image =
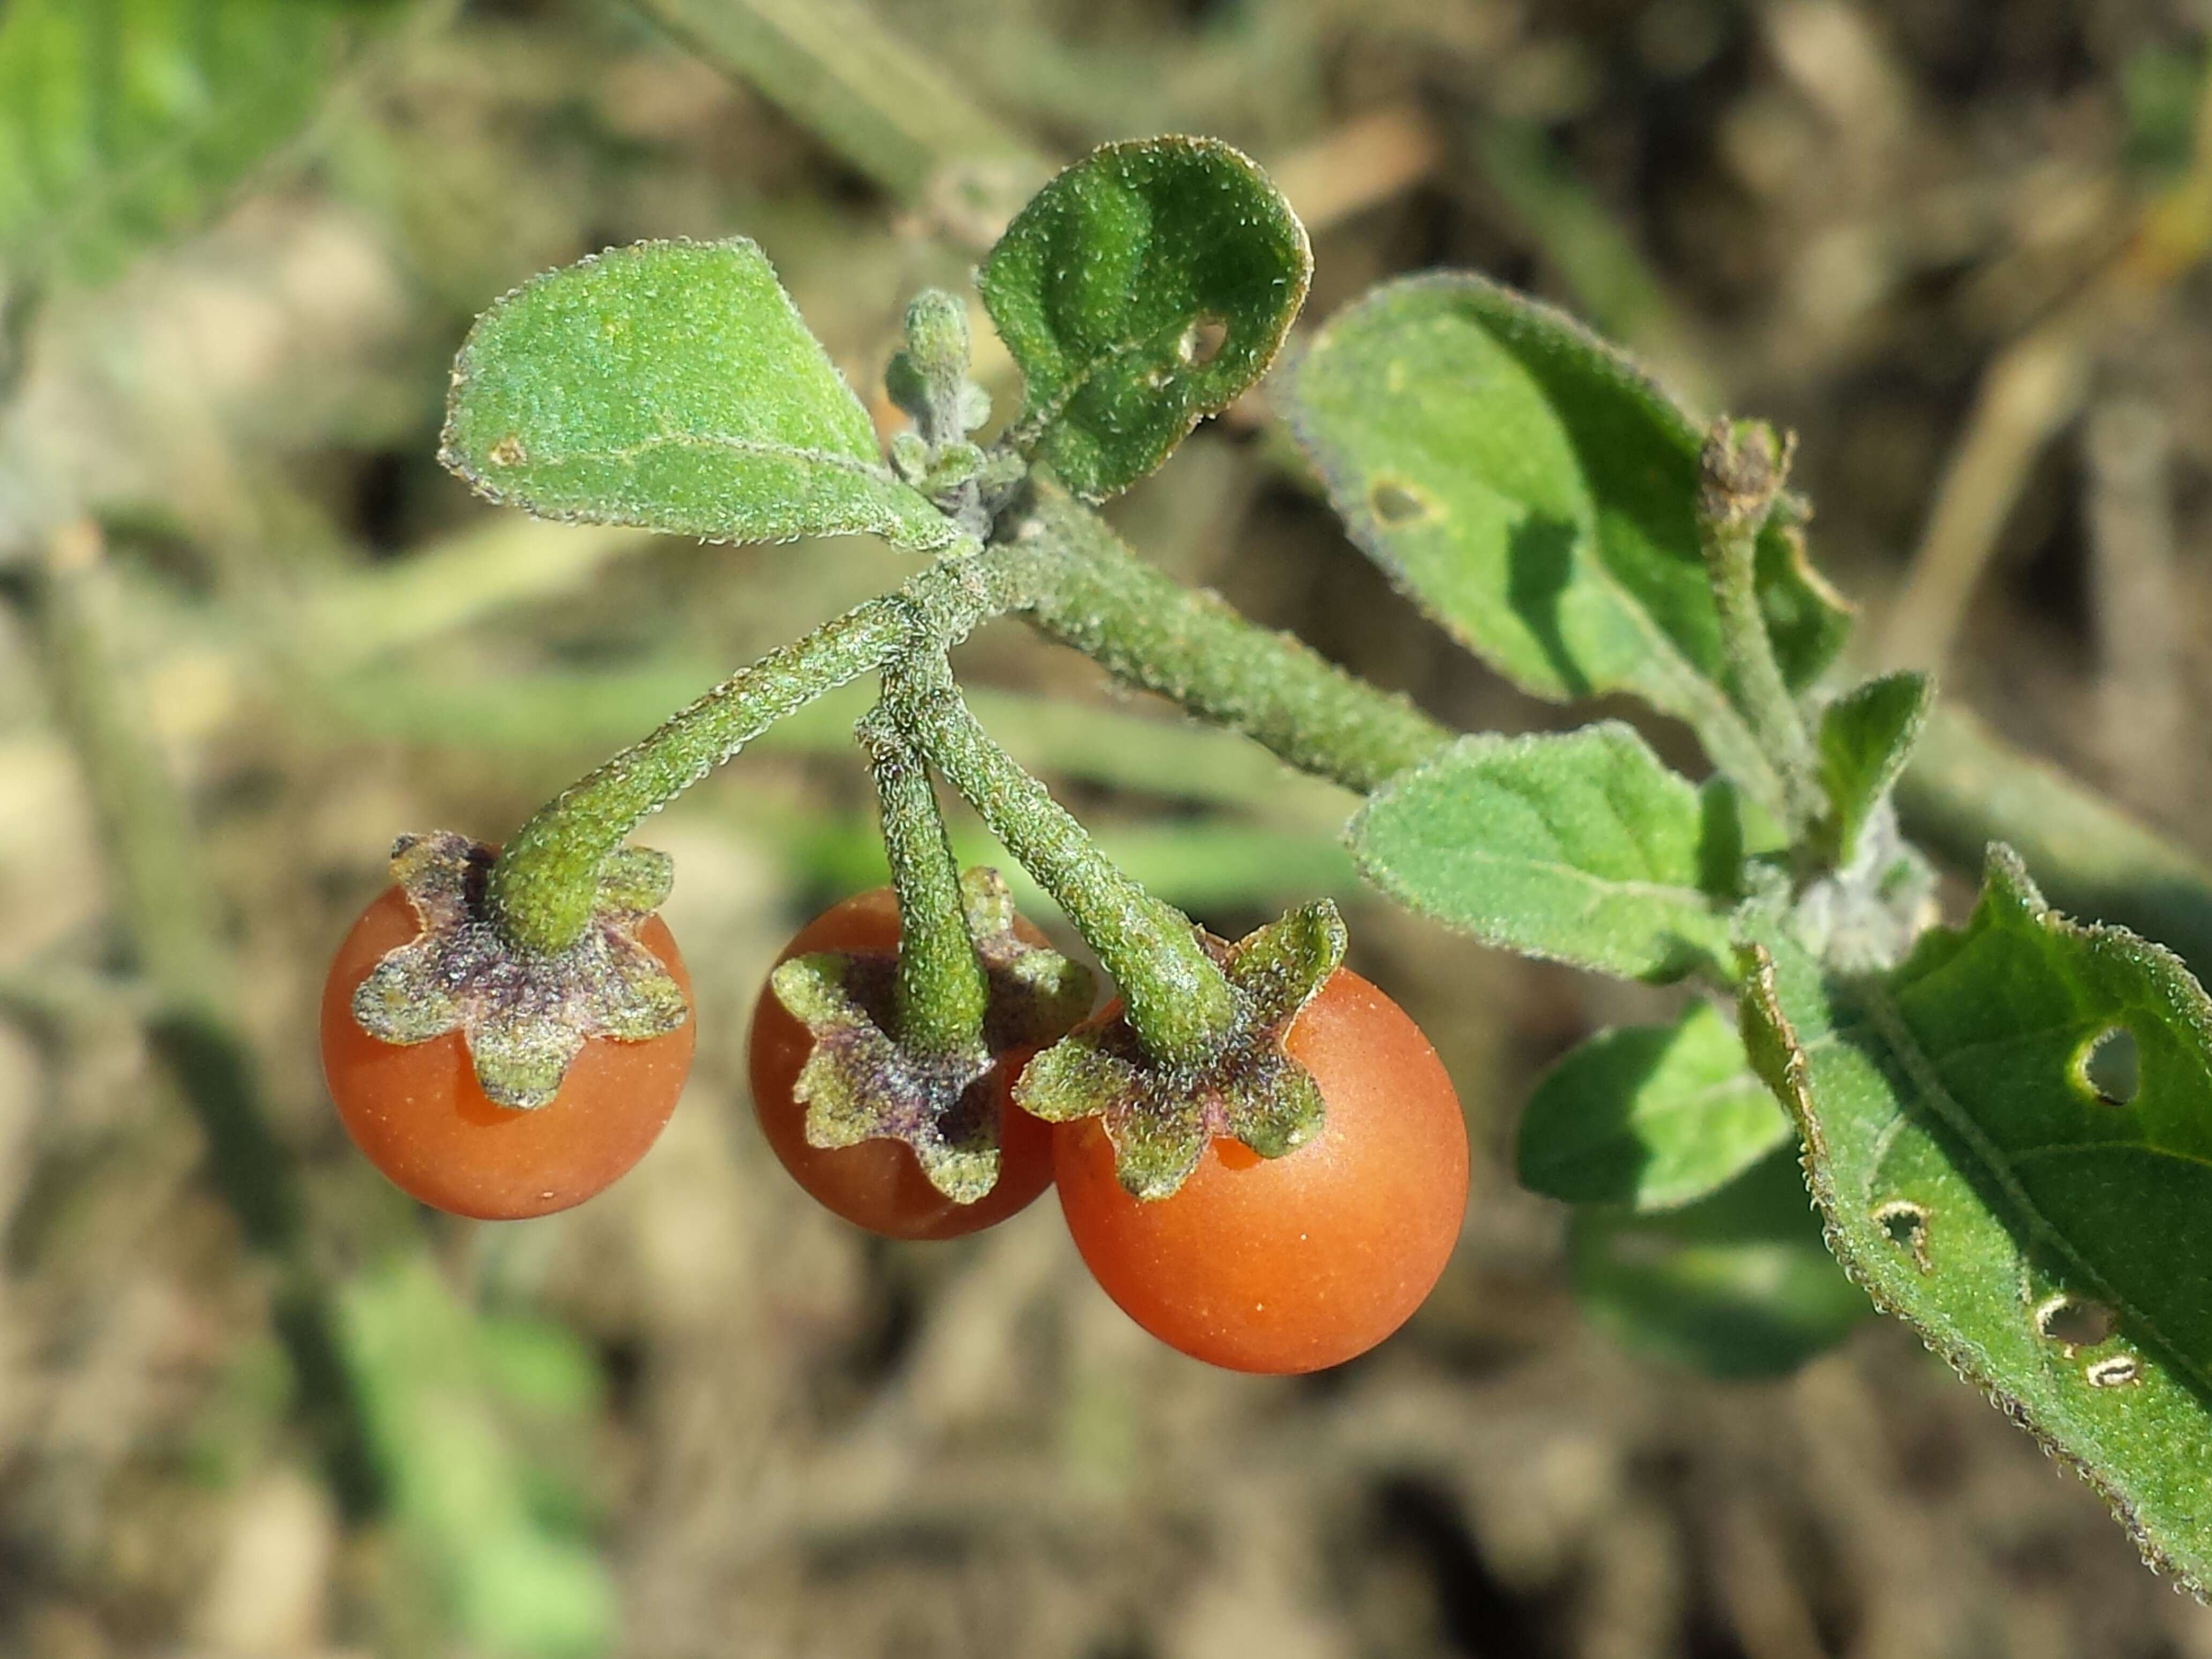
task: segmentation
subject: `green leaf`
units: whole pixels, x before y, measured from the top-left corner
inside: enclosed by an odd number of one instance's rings
[[[1629,690],[1694,726],[1716,763],[1771,795],[1771,770],[1735,702],[1696,528],[1695,501],[1702,427],[1625,356],[1562,313],[1469,273],[1445,272],[1391,283],[1335,315],[1292,366],[1286,400],[1291,423],[1357,544],[1454,636],[1531,693],[1559,700]],[[1759,544],[1758,594],[1787,681],[1802,690],[1831,662],[1848,629],[1845,610],[1806,563],[1794,532],[1773,525]]]
[[[1791,1139],[1790,1126],[1749,1065],[1733,1022],[1705,1000],[1696,1000],[1669,1026],[1632,1027],[1601,1033],[1571,1052],[1540,1080],[1520,1122],[1516,1156],[1521,1183],[1534,1191],[1570,1202],[1623,1206],[1638,1212],[1661,1212],[1703,1198]]]
[[[1822,713],[1818,739],[1819,778],[1832,813],[1831,851],[1838,865],[1849,865],[1856,850],[1859,834],[1872,812],[1896,782],[1918,738],[1932,701],[1932,685],[1925,674],[1899,672],[1867,680],[1833,700]]]
[[[1026,204],[983,262],[978,283],[991,318],[1025,378],[1025,405],[1014,429],[1018,441],[1077,495],[1095,501],[1119,492],[1157,467],[1200,417],[1224,408],[1266,371],[1305,295],[1312,262],[1305,233],[1285,199],[1255,164],[1218,140],[1166,137],[1107,145],[1065,170]]]
[[[0,10],[0,267],[24,278],[96,283],[116,275],[132,254],[198,226],[247,171],[300,129],[316,107],[348,41],[347,17],[379,8],[337,0],[14,0]]]
[[[2146,1555],[2203,1594],[2212,1577],[2212,1003],[2171,954],[2118,928],[2078,926],[2049,910],[2009,848],[1992,848],[1981,900],[1964,929],[1932,932],[1902,965],[1882,977],[1825,978],[1815,963],[1780,937],[1759,946],[1743,995],[1744,1036],[1754,1063],[1799,1122],[1832,1247],[1881,1306],[1911,1322],[1932,1347],[2106,1495]]]
[[[739,237],[719,243],[657,242],[611,251],[534,278],[498,301],[478,319],[457,357],[440,459],[488,498],[550,519],[639,526],[720,541],[779,541],[806,535],[872,533],[919,551],[949,544],[955,526],[883,464],[868,416],[805,325],[757,246]]]
[[[1723,791],[1704,794],[1666,768],[1631,726],[1607,721],[1563,736],[1468,736],[1431,763],[1401,775],[1370,799],[1347,832],[1355,860],[1366,878],[1400,902],[1495,945],[1632,978],[1666,981],[1706,967],[1729,981],[1731,891],[1715,891],[1711,843],[1741,845],[1741,827],[1713,821],[1706,810],[1729,802]]]
[[[1580,1209],[1570,1226],[1570,1281],[1587,1316],[1625,1346],[1673,1364],[1725,1378],[1784,1375],[1841,1340],[1871,1312],[1866,1297],[1845,1278],[1826,1251],[1792,1149],[1772,1152],[1719,1191],[1685,1208],[1644,1216],[1613,1209]]]

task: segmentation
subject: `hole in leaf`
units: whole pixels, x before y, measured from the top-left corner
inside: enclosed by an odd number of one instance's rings
[[[2112,1388],[2130,1385],[2140,1381],[2140,1367],[2135,1357],[2129,1355],[2118,1355],[2097,1361],[2087,1367],[2085,1372],[2086,1380],[2094,1388]]]
[[[1370,491],[1370,507],[1377,520],[1386,525],[1401,525],[1430,516],[1432,507],[1426,498],[1409,486],[1397,480],[1387,478],[1376,481]]]
[[[2131,1031],[2123,1026],[2112,1026],[2098,1034],[2081,1052],[2075,1066],[2081,1082],[2100,1103],[2119,1107],[2133,1102],[2140,1089],[2140,1057],[2138,1045]]]
[[[1926,1251],[1927,1212],[1922,1206],[1908,1200],[1898,1200],[1886,1202],[1873,1212],[1873,1220],[1881,1227],[1892,1243],[1908,1252],[1918,1271],[1924,1273],[1932,1270]]]
[[[1194,368],[1202,368],[1214,362],[1226,344],[1229,331],[1225,320],[1215,316],[1204,314],[1194,321],[1184,331],[1178,343],[1178,356],[1183,364]]]
[[[2037,1327],[2045,1339],[2059,1343],[2070,1353],[2075,1348],[2095,1346],[2112,1336],[2118,1322],[2112,1310],[2100,1304],[2063,1294],[2048,1298],[2035,1310]]]

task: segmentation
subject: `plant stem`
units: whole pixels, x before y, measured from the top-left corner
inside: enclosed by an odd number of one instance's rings
[[[858,727],[858,738],[867,752],[880,807],[883,842],[900,914],[894,1034],[901,1043],[921,1055],[942,1058],[981,1048],[988,988],[964,918],[957,866],[931,780],[921,754],[880,702]]]
[[[1146,892],[1100,854],[1079,823],[991,739],[969,713],[942,656],[904,662],[885,674],[885,696],[933,764],[981,816],[986,825],[1060,905],[1121,988],[1130,1024],[1152,1057],[1170,1065],[1200,1063],[1216,1054],[1238,1020],[1239,1009],[1225,977],[1200,945],[1188,918]]]
[[[491,872],[487,899],[501,934],[515,948],[550,954],[572,944],[590,921],[599,866],[643,819],[779,720],[821,695],[879,667],[898,653],[934,641],[947,645],[1012,602],[1002,587],[1018,562],[971,552],[946,556],[896,592],[868,601],[742,670],[593,772],[535,814],[506,845]]]
[[[1757,596],[1755,580],[1757,542],[1781,493],[1790,456],[1763,423],[1717,421],[1699,458],[1701,481],[1697,513],[1699,537],[1737,694],[1754,734],[1779,775],[1794,838],[1801,840],[1825,812],[1811,738],[1780,668]]]
[[[1118,678],[1168,697],[1191,712],[1241,732],[1297,769],[1363,793],[1436,756],[1457,736],[1401,696],[1381,690],[1330,663],[1294,636],[1260,628],[1211,592],[1188,589],[1136,556],[1100,516],[1048,482],[1040,481],[1027,515],[1014,528],[1015,543],[1051,560],[1024,610],[1040,630],[1093,658]]]
[[[767,726],[817,696],[878,666],[904,637],[906,617],[892,595],[866,603],[748,666],[675,715],[644,740],[623,750],[533,816],[505,846],[492,871],[488,889],[489,908],[502,936],[516,948],[550,955],[568,946],[589,924],[599,866],[644,817],[743,747]]]
[[[490,913],[512,946],[550,954],[567,947],[589,922],[600,864],[645,817],[781,720],[824,692],[921,652],[941,653],[985,619],[1011,611],[1024,613],[1042,632],[1089,654],[1114,675],[1249,737],[1294,767],[1364,793],[1440,752],[1456,735],[1400,696],[1382,691],[1331,664],[1292,636],[1257,627],[1212,593],[1190,591],[1139,559],[1096,514],[1046,482],[992,547],[951,553],[895,592],[868,601],[733,676],[544,807],[506,844],[489,879]]]

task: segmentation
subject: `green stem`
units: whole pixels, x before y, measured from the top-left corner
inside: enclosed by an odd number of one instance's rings
[[[868,755],[879,802],[884,845],[898,907],[900,923],[894,1036],[914,1052],[928,1056],[950,1056],[981,1049],[989,990],[965,921],[957,866],[928,771],[919,752],[880,702],[857,730]]]
[[[1216,1055],[1240,1017],[1236,995],[1183,915],[1144,891],[1100,854],[1079,823],[991,739],[969,713],[942,657],[906,662],[885,675],[885,696],[931,762],[982,817],[985,824],[1060,904],[1121,988],[1129,1023],[1149,1054],[1167,1064],[1199,1064]]]
[[[1434,757],[1457,736],[1400,696],[1382,691],[1330,663],[1294,636],[1260,628],[1212,593],[1188,589],[1136,556],[1098,514],[1048,483],[1039,483],[1028,514],[1013,530],[1015,542],[1052,561],[1025,612],[1040,630],[1093,658],[1119,678],[1169,697],[1192,713],[1243,732],[1297,769],[1364,793],[1394,775]]]
[[[819,696],[912,649],[954,643],[983,619],[1008,609],[1021,597],[1017,585],[1024,561],[1010,554],[975,556],[971,549],[941,560],[896,592],[866,602],[742,670],[580,781],[533,816],[505,846],[489,878],[489,908],[502,936],[517,949],[550,955],[573,944],[591,921],[599,867],[642,820],[779,720]]]
[[[1088,654],[1120,679],[1165,696],[1196,714],[1246,734],[1296,768],[1364,793],[1439,753],[1456,735],[1398,695],[1383,692],[1335,666],[1293,637],[1257,627],[1213,594],[1190,591],[1138,558],[1095,513],[1046,482],[1000,543],[948,556],[896,592],[869,601],[735,675],[540,810],[507,843],[489,878],[490,910],[511,945],[548,954],[567,947],[589,923],[599,866],[646,817],[775,723],[826,691],[918,653],[942,653],[988,617],[1018,610],[1043,632]]]
[[[1781,492],[1788,465],[1788,453],[1762,423],[1717,421],[1699,458],[1701,483],[1698,514],[1700,541],[1721,625],[1723,641],[1746,717],[1781,778],[1785,811],[1800,841],[1826,811],[1812,743],[1800,710],[1782,672],[1756,592],[1756,551],[1759,537]]]

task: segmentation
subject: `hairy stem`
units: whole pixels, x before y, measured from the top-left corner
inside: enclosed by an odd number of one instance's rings
[[[1811,738],[1779,665],[1755,590],[1757,541],[1782,491],[1789,465],[1789,448],[1760,423],[1717,421],[1699,458],[1698,532],[1725,649],[1747,719],[1781,778],[1784,809],[1800,840],[1825,811]]]
[[[884,842],[900,916],[894,1036],[914,1052],[935,1058],[980,1049],[989,989],[965,921],[957,866],[933,787],[921,755],[881,702],[858,726],[859,739],[866,750],[879,802]]]
[[[738,672],[574,785],[533,816],[505,846],[491,873],[488,894],[491,915],[508,944],[523,950],[551,954],[572,944],[589,922],[600,865],[645,818],[773,725],[817,697],[917,647],[942,649],[1021,599],[1022,559],[1010,553],[975,555],[971,549],[941,560],[896,592],[868,601]]]
[[[1039,482],[1027,514],[1012,528],[1016,542],[1051,561],[1024,611],[1040,630],[1093,658],[1119,678],[1169,697],[1194,714],[1243,732],[1294,767],[1364,793],[1439,753],[1458,735],[1400,696],[1381,690],[1334,665],[1294,636],[1258,627],[1212,592],[1190,590],[1137,557],[1099,515],[1047,481]]]
[[[572,943],[589,921],[599,866],[650,813],[807,702],[858,677],[927,653],[939,655],[988,617],[1018,611],[1047,635],[1087,653],[1115,676],[1251,738],[1296,768],[1364,793],[1439,753],[1456,734],[1398,695],[1385,692],[1338,668],[1294,637],[1256,626],[1212,593],[1191,591],[1136,557],[1098,515],[1044,480],[989,549],[957,550],[893,593],[866,602],[733,676],[544,807],[507,843],[490,876],[490,910],[511,945],[550,954]]]
[[[1121,988],[1129,1023],[1152,1056],[1167,1064],[1198,1064],[1215,1056],[1238,1021],[1237,999],[1223,974],[1204,951],[1188,917],[1146,892],[1100,854],[1079,823],[989,738],[966,708],[943,658],[905,661],[885,676],[885,696],[932,763],[976,810],[990,830],[1058,902]]]

